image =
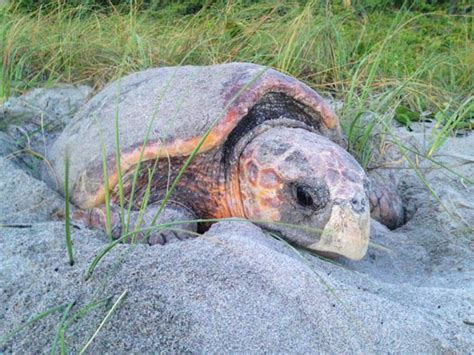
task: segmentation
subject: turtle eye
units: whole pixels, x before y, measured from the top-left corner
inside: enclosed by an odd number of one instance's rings
[[[297,186],[296,189],[296,195],[297,201],[300,205],[304,207],[308,207],[312,206],[314,202],[312,197],[310,193],[307,188],[308,187],[302,186]]]
[[[302,184],[294,185],[294,197],[297,203],[302,207],[307,208],[311,208],[315,210],[318,210],[325,207],[329,200],[329,189],[325,184],[321,184],[316,186],[311,186]]]

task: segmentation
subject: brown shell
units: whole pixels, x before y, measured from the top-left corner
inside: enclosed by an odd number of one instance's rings
[[[70,193],[73,203],[82,208],[91,208],[104,202],[104,156],[107,163],[108,185],[111,190],[117,183],[116,137],[119,137],[121,171],[125,172],[137,163],[142,155],[142,161],[165,157],[189,156],[200,143],[199,153],[223,148],[227,138],[255,105],[270,93],[281,93],[301,106],[311,121],[311,125],[321,133],[337,143],[343,142],[338,118],[330,107],[314,90],[297,80],[267,67],[248,63],[233,63],[213,66],[187,66],[150,69],[132,74],[112,83],[91,99],[66,128],[52,147],[49,156],[62,191],[64,179],[64,160],[67,153],[70,164]],[[148,139],[143,149],[143,143],[148,134]]]

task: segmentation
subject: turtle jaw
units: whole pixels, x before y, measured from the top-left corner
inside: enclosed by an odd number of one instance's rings
[[[332,207],[331,214],[329,220],[323,230],[319,241],[307,246],[306,248],[319,252],[331,254],[335,254],[346,257],[353,260],[359,260],[364,257],[368,249],[370,228],[370,215],[368,211],[362,213],[358,213],[353,210],[349,204],[341,205],[337,204]]]

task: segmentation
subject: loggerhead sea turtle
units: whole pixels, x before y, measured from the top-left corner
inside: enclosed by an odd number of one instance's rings
[[[368,247],[370,216],[368,193],[369,181],[360,165],[343,147],[344,143],[338,119],[330,107],[316,92],[297,80],[269,68],[249,63],[233,63],[213,66],[188,66],[151,69],[129,75],[109,85],[89,101],[66,128],[51,148],[49,155],[60,189],[63,190],[65,154],[67,150],[70,163],[70,197],[77,208],[74,217],[92,227],[105,228],[105,211],[104,156],[106,161],[108,183],[112,204],[113,235],[120,235],[120,185],[117,180],[122,176],[124,201],[132,204],[132,227],[139,220],[142,228],[151,223],[168,188],[189,156],[202,143],[198,151],[180,179],[157,223],[207,218],[241,217],[256,221],[265,228],[279,233],[290,242],[331,255],[340,255],[357,260],[364,256]],[[162,243],[186,237],[183,228],[195,231],[198,225],[191,222],[177,231],[161,229],[152,233],[148,243]],[[145,196],[147,204],[143,219],[137,218]],[[116,141],[120,147],[120,172],[117,164]],[[140,160],[140,167],[135,186],[132,179]],[[133,189],[133,201],[129,201]],[[305,227],[296,228],[287,224]]]

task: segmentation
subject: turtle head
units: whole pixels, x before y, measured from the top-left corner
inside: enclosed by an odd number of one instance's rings
[[[341,147],[324,137],[313,132],[300,128],[274,127],[254,137],[245,147],[239,159],[239,176],[242,204],[246,217],[251,220],[261,221],[265,228],[278,232],[291,242],[330,256],[340,255],[357,260],[362,258],[367,251],[369,235],[370,211],[367,195],[368,180],[361,166]]]

